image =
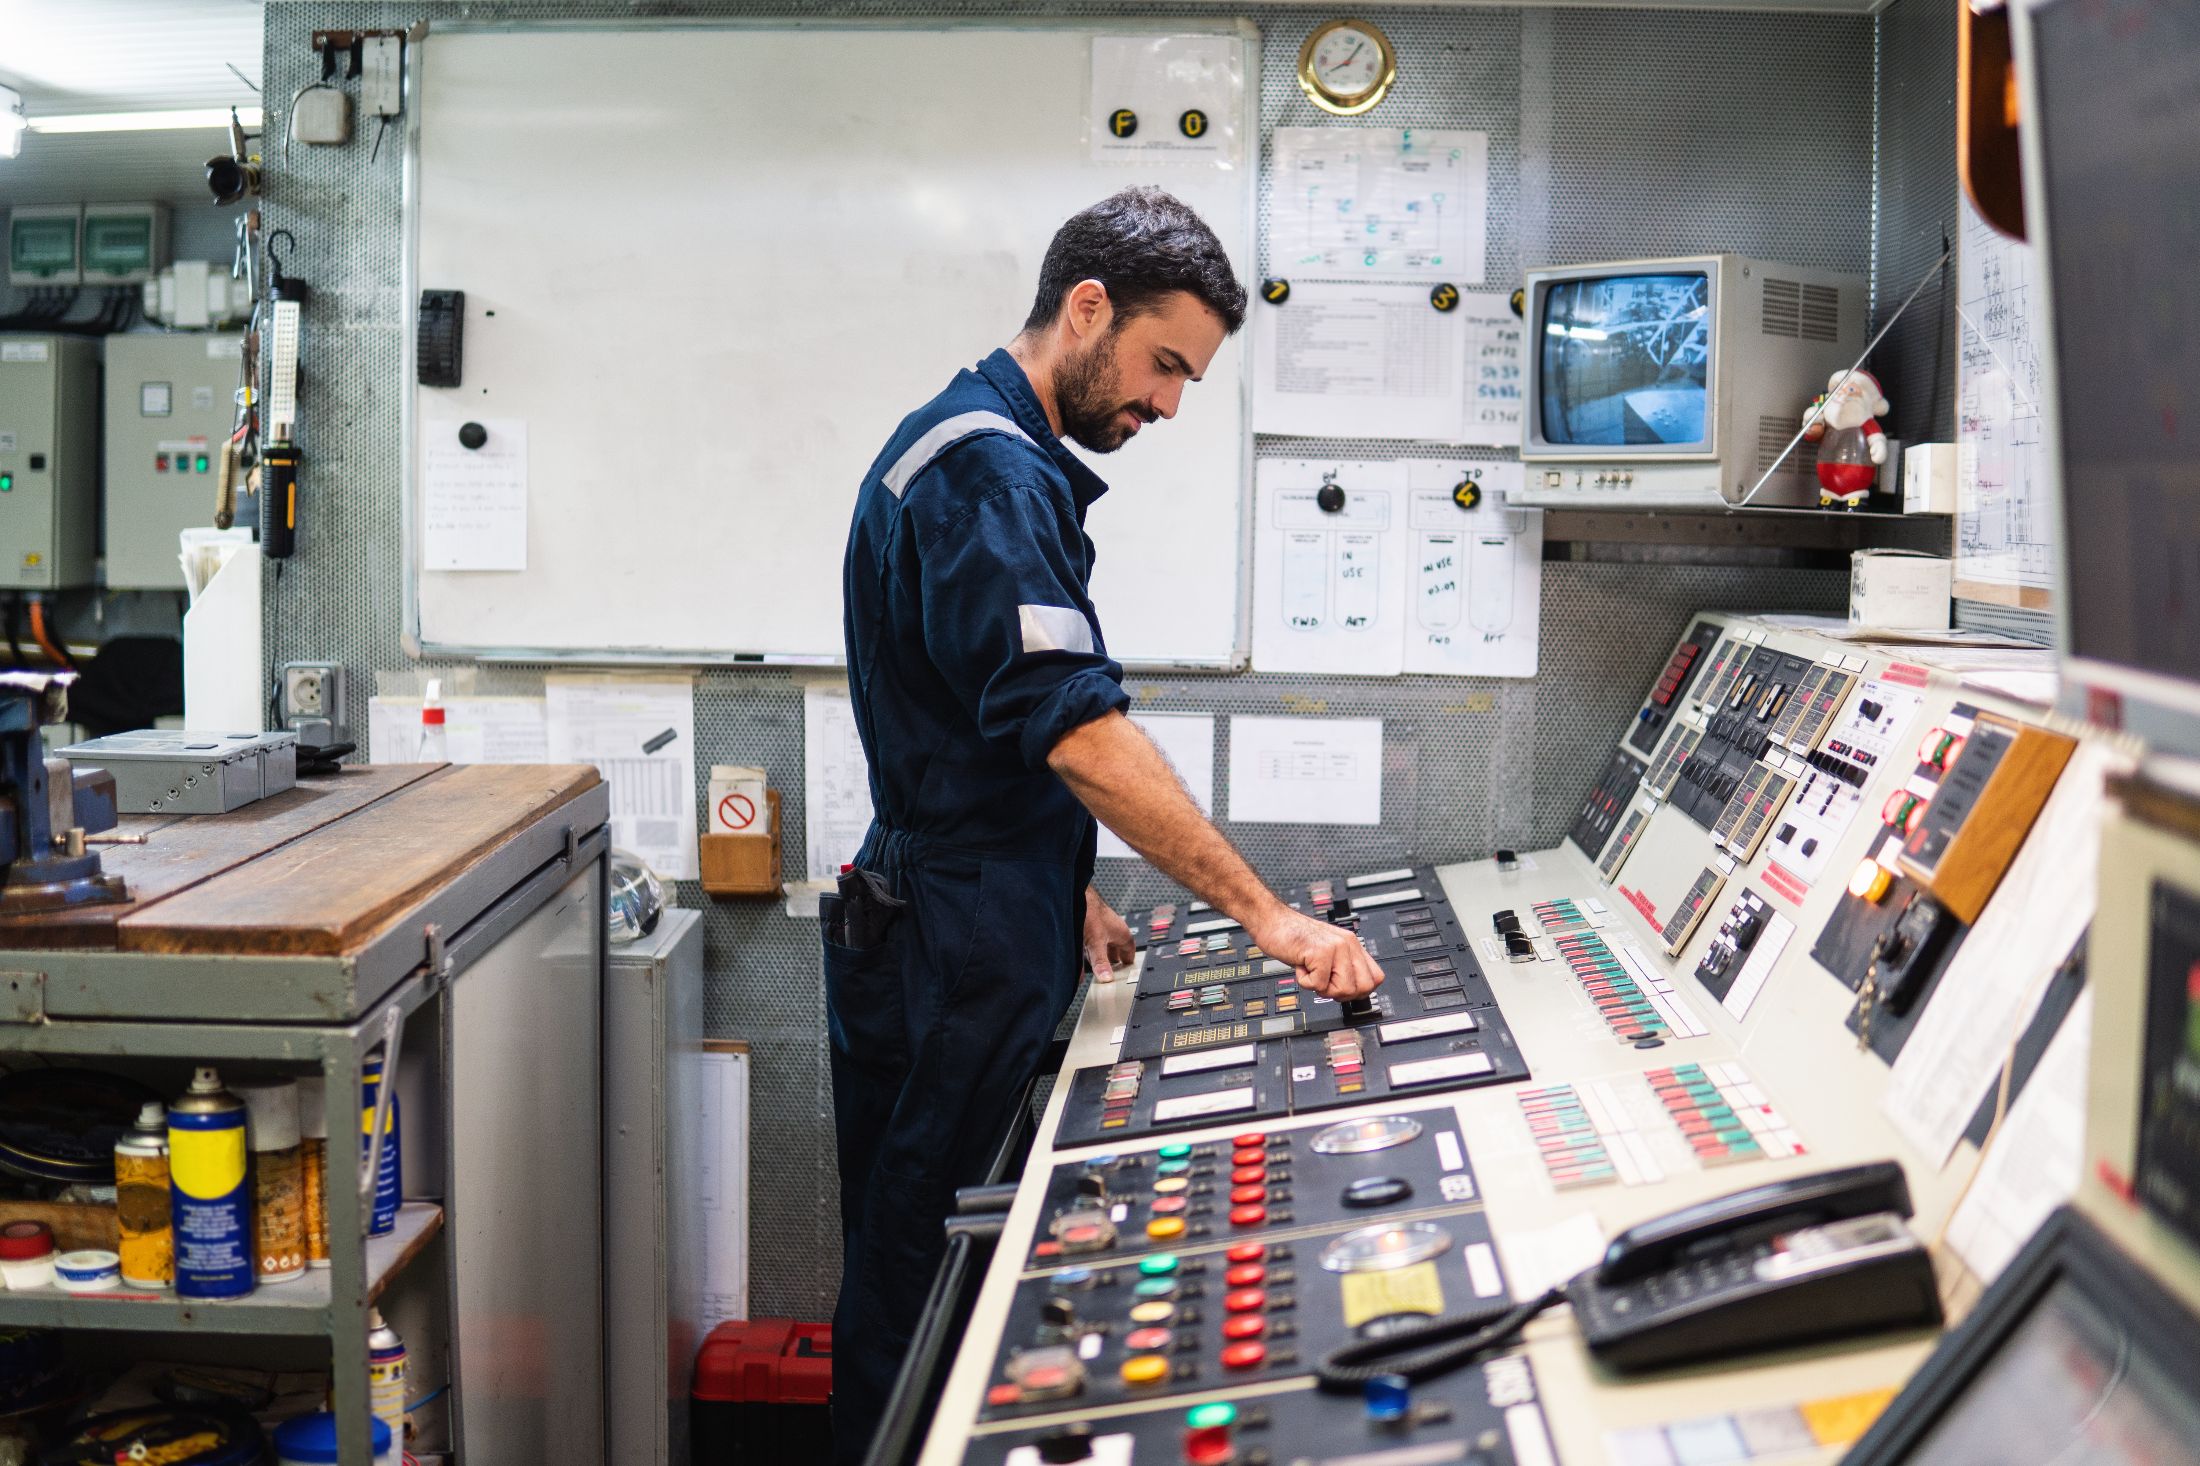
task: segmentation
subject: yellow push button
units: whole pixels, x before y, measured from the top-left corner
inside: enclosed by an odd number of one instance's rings
[[[1121,1378],[1127,1386],[1147,1386],[1160,1384],[1168,1378],[1169,1364],[1165,1358],[1157,1355],[1141,1355],[1126,1360],[1121,1367]]]
[[[1168,1240],[1179,1236],[1185,1231],[1185,1221],[1179,1216],[1160,1216],[1149,1220],[1145,1229],[1148,1236],[1156,1240]]]

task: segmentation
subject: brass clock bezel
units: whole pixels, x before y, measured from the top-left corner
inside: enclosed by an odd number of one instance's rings
[[[1371,21],[1349,17],[1328,21],[1310,33],[1302,45],[1297,72],[1298,81],[1307,98],[1319,108],[1338,116],[1357,116],[1366,113],[1382,102],[1397,78],[1397,58],[1395,48],[1383,30]],[[1370,34],[1380,48],[1383,69],[1369,92],[1358,98],[1345,98],[1329,90],[1315,77],[1313,63],[1315,49],[1324,38],[1346,27]]]

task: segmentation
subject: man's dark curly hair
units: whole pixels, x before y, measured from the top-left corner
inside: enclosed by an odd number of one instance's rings
[[[1053,320],[1069,290],[1082,280],[1094,279],[1106,286],[1116,325],[1157,308],[1166,294],[1188,292],[1218,315],[1232,334],[1243,324],[1247,297],[1218,238],[1190,207],[1161,189],[1150,185],[1127,188],[1079,212],[1063,224],[1050,243],[1042,265],[1036,297],[1024,330],[1037,330]]]

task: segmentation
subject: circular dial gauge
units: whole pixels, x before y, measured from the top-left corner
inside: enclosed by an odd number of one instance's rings
[[[1389,1115],[1342,1122],[1326,1127],[1313,1138],[1311,1146],[1314,1153],[1328,1155],[1358,1154],[1380,1151],[1404,1144],[1421,1135],[1423,1128],[1420,1122],[1408,1116]]]
[[[1391,1270],[1431,1259],[1445,1252],[1453,1242],[1450,1233],[1431,1223],[1420,1222],[1394,1225],[1382,1224],[1359,1228],[1335,1238],[1323,1248],[1320,1261],[1324,1271],[1351,1273]]]
[[[1312,101],[1326,110],[1345,116],[1364,112],[1380,102],[1396,77],[1395,51],[1382,31],[1370,22],[1354,19],[1329,22],[1312,33],[1304,44],[1299,63],[1299,83]]]

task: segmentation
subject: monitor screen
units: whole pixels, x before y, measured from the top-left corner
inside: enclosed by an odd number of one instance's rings
[[[2071,655],[2200,682],[2200,271],[2200,87],[2200,5],[2124,0],[2063,0],[2034,12],[2039,141],[2045,188],[2033,208],[2044,213],[2056,348],[2063,521]]]
[[[2161,1359],[2098,1300],[2066,1277],[2052,1283],[1961,1393],[1907,1451],[1903,1459],[1945,1466],[2165,1466],[2200,1460],[2200,1399],[2189,1359]]]
[[[1542,437],[1550,445],[1707,447],[1707,393],[1711,352],[1709,275],[1699,272],[1608,276],[1552,281],[1543,295],[1538,372]]]

